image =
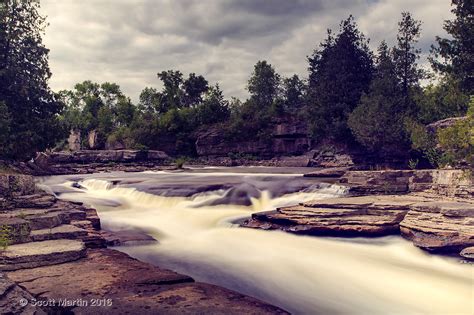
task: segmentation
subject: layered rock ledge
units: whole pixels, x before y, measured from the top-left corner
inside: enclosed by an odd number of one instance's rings
[[[253,214],[251,218],[241,224],[245,227],[272,230],[277,229],[298,234],[351,237],[360,236],[380,236],[394,234],[400,234],[417,246],[428,251],[442,253],[463,253],[462,257],[471,257],[474,243],[474,184],[461,170],[438,170],[410,171],[390,170],[388,171],[349,171],[340,177],[339,184],[349,186],[349,196],[337,198],[307,202],[294,206]],[[325,177],[329,174],[336,176],[340,173],[340,169],[307,174],[307,177]]]
[[[229,314],[288,314],[283,310],[258,300],[218,286],[196,282],[192,278],[136,260],[121,252],[106,248],[107,244],[114,245],[140,241],[150,242],[155,240],[139,232],[129,231],[121,233],[104,232],[100,230],[100,221],[95,210],[87,207],[80,203],[61,201],[34,188],[32,177],[11,175],[2,180],[17,183],[10,186],[3,182],[3,202],[0,211],[0,314],[188,314],[224,313]]]

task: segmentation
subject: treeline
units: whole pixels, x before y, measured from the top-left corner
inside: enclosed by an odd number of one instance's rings
[[[71,130],[81,131],[84,148],[89,145],[86,135],[94,130],[98,136],[94,145],[98,148],[166,149],[180,155],[195,155],[196,133],[211,126],[227,141],[239,141],[253,139],[264,141],[270,137],[274,121],[281,119],[290,119],[307,122],[315,144],[327,141],[362,147],[369,153],[383,157],[400,156],[411,158],[410,165],[415,168],[418,160],[425,160],[435,167],[458,163],[473,166],[474,129],[473,122],[474,102],[469,100],[473,92],[473,43],[474,33],[472,0],[452,0],[454,19],[443,23],[451,38],[437,38],[430,54],[431,69],[422,69],[418,64],[421,52],[417,47],[422,25],[407,12],[401,13],[395,47],[390,47],[383,41],[375,52],[371,51],[368,40],[359,30],[352,16],[343,21],[336,32],[329,30],[326,38],[308,58],[309,78],[300,78],[296,74],[287,78],[280,76],[272,65],[265,61],[257,62],[247,84],[249,98],[244,101],[236,99],[226,100],[218,84],[212,86],[203,76],[192,73],[186,76],[179,71],[170,70],[157,73],[164,86],[160,91],[152,87],[144,88],[136,105],[123,93],[118,85],[111,83],[100,84],[87,81],[77,84],[73,90],[60,92],[48,98],[40,98],[52,109],[43,116],[55,121],[46,127],[53,129],[58,126],[60,132],[47,136],[47,140],[29,147],[38,150],[50,147],[60,134],[64,142],[56,145],[64,146],[67,133]],[[426,130],[425,125],[445,118],[467,116],[450,127],[433,133]],[[4,125],[16,132],[16,125],[11,118],[18,100],[5,99],[5,116],[0,109],[0,120],[9,122]],[[20,157],[23,152],[7,149],[2,153]],[[43,67],[43,79],[48,80],[47,62]],[[30,22],[32,28],[39,32],[41,23]],[[425,86],[420,83],[425,80],[436,82]],[[21,5],[33,9],[35,5],[30,3]]]

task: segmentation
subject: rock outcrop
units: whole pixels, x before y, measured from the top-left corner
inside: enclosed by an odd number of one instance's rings
[[[257,140],[251,139],[240,141],[224,138],[221,130],[217,128],[211,128],[198,132],[196,136],[196,150],[199,156],[225,157],[231,154],[254,155],[262,158],[269,158],[277,156],[294,155],[301,155],[309,151],[311,146],[311,142],[307,125],[303,122],[290,119],[273,121],[270,138],[266,140]]]
[[[159,169],[164,165],[169,163],[169,157],[164,151],[146,150],[81,150],[72,152],[60,152],[38,153],[34,161],[27,164],[20,170],[35,175],[67,174],[87,173],[109,171],[141,171],[153,169]]]
[[[350,187],[351,194],[361,195],[374,194],[388,194],[407,193],[409,189],[410,180],[413,175],[413,171],[407,170],[383,170],[379,171],[349,171],[342,176],[339,182]]]
[[[32,295],[28,292],[21,288],[14,282],[8,278],[2,273],[0,273],[0,310],[2,314],[31,314],[40,315],[47,314],[42,309],[27,302],[34,300]]]
[[[241,224],[246,227],[269,229],[278,229],[297,234],[343,236],[379,236],[399,233],[399,225],[409,210],[411,205],[426,200],[422,197],[393,195],[387,196],[353,197],[328,199],[302,203],[297,206],[281,208],[271,211],[253,214],[251,219]]]
[[[64,306],[56,305],[46,305],[45,310],[50,312],[54,310],[67,311],[77,314],[111,314],[115,313],[146,314],[288,314],[285,311],[250,297],[213,285],[198,282],[194,282],[192,278],[133,259],[127,255],[114,250],[106,249],[89,250],[86,257],[77,261],[62,264],[9,272],[8,276],[41,300],[52,301],[78,301],[75,305]],[[92,306],[97,300],[101,303]]]
[[[451,252],[458,252],[467,247],[474,246],[474,203],[439,201],[432,201],[428,202],[418,203],[411,206],[410,210],[400,224],[401,233],[405,238],[409,239],[417,246],[430,251]]]
[[[420,171],[402,170],[385,170],[383,171],[348,171],[338,180],[341,184],[349,187],[349,197],[307,202],[291,207],[280,208],[276,210],[253,214],[250,219],[241,224],[246,227],[265,229],[278,229],[299,234],[343,236],[376,236],[392,234],[400,234],[413,242],[416,246],[432,252],[457,253],[466,248],[474,246],[474,202],[473,195],[474,185],[465,172],[458,170],[424,170]],[[324,177],[341,175],[339,171],[330,169],[308,174],[307,176]]]
[[[1,196],[8,206],[0,208],[0,314],[7,314],[158,314],[166,313],[179,314],[204,314],[208,313],[237,314],[288,314],[284,310],[247,296],[213,285],[195,282],[192,278],[136,260],[125,254],[114,250],[105,248],[107,243],[114,245],[130,242],[155,241],[142,233],[131,231],[123,233],[106,233],[107,241],[100,230],[100,221],[95,210],[85,207],[82,203],[62,201],[31,187],[32,176],[11,175],[3,178],[7,183],[16,182],[14,193],[10,193],[11,187],[3,184],[5,194]],[[28,196],[21,193],[33,193]]]

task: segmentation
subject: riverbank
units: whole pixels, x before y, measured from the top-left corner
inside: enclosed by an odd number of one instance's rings
[[[216,286],[194,281],[191,277],[145,263],[115,250],[106,248],[108,242],[114,244],[120,243],[120,236],[103,233],[100,228],[100,220],[95,209],[87,207],[80,203],[59,200],[52,196],[38,190],[35,186],[33,177],[25,175],[0,175],[1,204],[0,223],[2,228],[1,239],[4,248],[1,253],[0,274],[0,310],[1,314],[14,313],[50,313],[73,312],[77,314],[117,314],[127,312],[145,314],[168,313],[205,313],[214,312],[230,314],[285,314],[285,311],[253,298]],[[142,241],[134,237],[133,241]]]
[[[339,184],[349,187],[348,197],[304,202],[294,206],[253,214],[251,218],[242,223],[243,227],[271,230],[281,230],[297,234],[346,237],[373,237],[389,235],[400,235],[409,240],[416,246],[434,253],[456,254],[466,259],[472,259],[471,255],[474,243],[474,186],[471,179],[462,171],[456,170],[394,171],[362,171],[330,172],[324,170],[305,175],[311,177],[334,175],[340,176]]]
[[[273,313],[281,311],[248,296],[254,296],[295,313],[320,309],[339,310],[356,305],[359,312],[380,310],[384,305],[373,305],[364,299],[357,301],[349,296],[335,306],[328,302],[337,295],[338,274],[342,271],[373,264],[374,268],[364,267],[364,278],[372,278],[374,270],[384,275],[394,273],[400,278],[397,285],[409,291],[409,283],[417,282],[415,275],[399,273],[399,266],[409,266],[413,258],[420,262],[412,271],[423,269],[427,275],[441,273],[443,277],[426,279],[425,284],[437,283],[439,288],[448,283],[454,293],[436,301],[426,301],[422,309],[430,310],[437,306],[448,311],[447,300],[453,301],[453,294],[459,298],[457,309],[465,310],[465,274],[452,278],[446,267],[464,270],[459,263],[434,261],[423,257],[407,242],[395,245],[388,241],[373,239],[374,236],[399,234],[400,225],[414,203],[425,202],[435,194],[446,200],[471,200],[471,186],[437,171],[395,171],[345,172],[341,178],[340,170],[318,170],[310,176],[302,177],[302,169],[284,170],[259,168],[233,169],[200,168],[177,172],[109,173],[52,177],[46,186],[58,193],[61,198],[106,206],[102,211],[104,221],[130,226],[134,233],[110,234],[99,230],[97,212],[78,202],[60,200],[36,191],[29,176],[17,175],[7,179],[2,187],[8,198],[4,198],[5,215],[15,219],[30,220],[33,226],[27,238],[8,248],[30,253],[28,259],[13,255],[3,261],[24,266],[20,271],[5,267],[7,275],[21,286],[5,286],[22,289],[25,296],[40,297],[63,301],[82,292],[81,299],[70,303],[90,303],[97,296],[107,304],[106,296],[113,296],[119,308],[129,308],[139,312],[187,312],[191,305],[197,305],[191,312],[222,310],[228,313],[237,310],[247,313]],[[259,209],[270,209],[281,206],[281,213],[295,215],[318,225],[332,220],[333,233],[314,233],[314,235],[351,236],[369,236],[365,242],[389,242],[382,252],[372,245],[365,249],[347,242],[339,243],[326,238],[299,237],[286,233],[271,233],[254,229],[221,228],[225,220],[234,220],[236,216],[249,215]],[[377,298],[399,310],[416,309],[418,300],[407,306],[389,304],[394,292],[388,293],[374,277],[368,285],[356,278],[346,275],[343,281],[369,292],[377,288]],[[440,214],[457,223],[461,220],[469,220],[470,216],[461,216],[451,208],[436,208],[433,221],[427,221],[431,228],[439,223]],[[167,236],[158,244],[136,233],[136,228],[146,230],[151,227]],[[450,222],[452,236],[464,234],[460,244],[467,259],[473,253],[463,247],[471,232]],[[129,241],[136,245],[119,249],[141,261],[103,247]],[[331,199],[342,194],[345,189],[334,189],[347,184],[353,196]],[[87,312],[86,306],[71,305],[76,313]],[[296,213],[291,205],[302,202],[305,209]],[[398,250],[408,251],[403,261],[397,259]],[[149,298],[152,302],[144,310],[138,305]],[[328,279],[313,272],[327,269]],[[202,293],[219,297],[220,302],[213,299],[206,300]],[[338,186],[321,184],[329,180],[339,182]],[[300,227],[302,235],[309,225],[305,222]],[[212,288],[203,288],[203,282],[213,283]],[[201,281],[191,283],[187,274]],[[230,276],[225,272],[236,268],[236,273]],[[270,267],[268,258],[279,262]],[[49,252],[38,251],[39,247],[49,248]],[[244,294],[232,292],[221,287],[231,288]],[[19,225],[19,236],[26,230]],[[336,264],[343,256],[346,263]],[[133,273],[134,269],[143,270],[137,275]],[[279,219],[274,221],[281,225],[285,220]],[[191,265],[191,269],[183,269],[182,265]],[[412,297],[420,293],[413,289]],[[209,267],[204,274],[198,271]],[[18,296],[17,289],[9,289]]]

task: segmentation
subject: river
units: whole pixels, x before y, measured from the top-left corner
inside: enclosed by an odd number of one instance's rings
[[[195,168],[184,171],[171,171],[55,176],[40,179],[44,188],[53,192],[60,198],[83,202],[97,209],[104,229],[113,231],[134,229],[145,231],[160,242],[151,244],[120,246],[115,248],[139,259],[191,276],[197,280],[222,286],[263,300],[283,308],[294,314],[474,314],[474,269],[472,265],[460,263],[458,259],[427,254],[402,238],[395,236],[375,238],[338,238],[299,236],[277,231],[268,231],[240,228],[235,222],[256,212],[306,201],[345,195],[345,189],[326,180],[319,180],[303,178],[304,169],[247,167],[243,168]]]

